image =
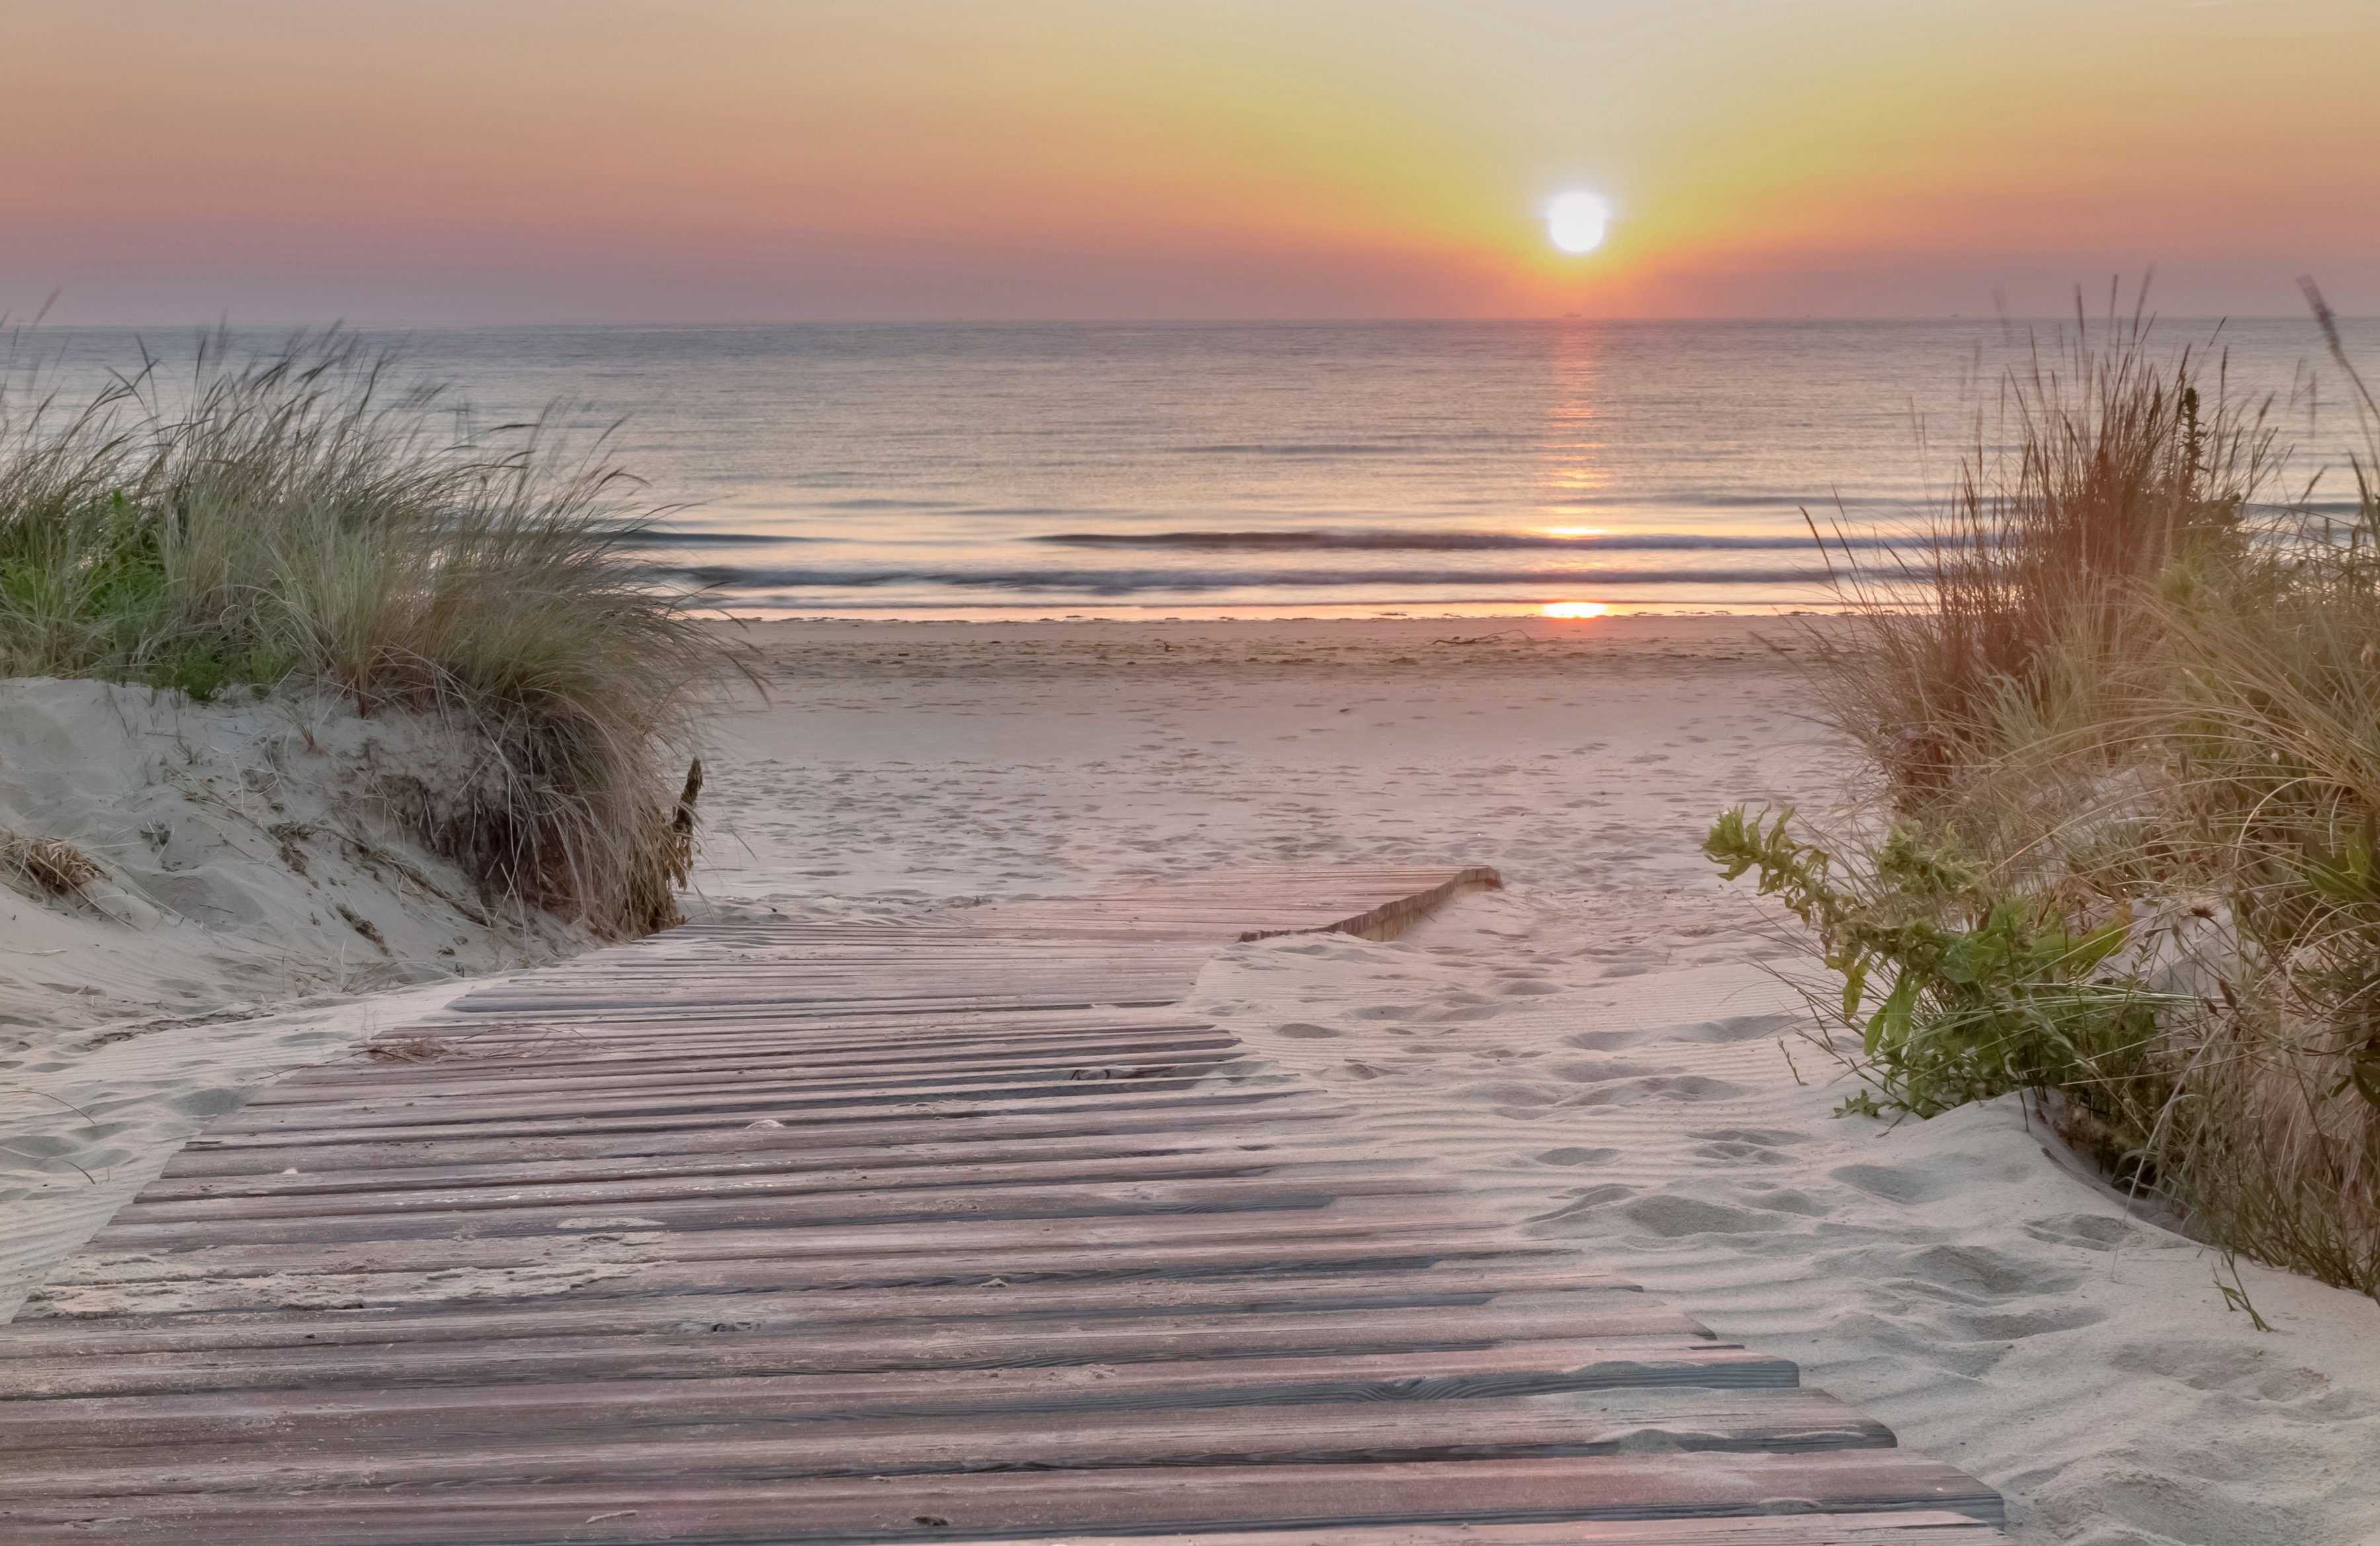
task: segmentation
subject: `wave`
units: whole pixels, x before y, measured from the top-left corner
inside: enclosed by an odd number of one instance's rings
[[[815,508],[843,511],[916,510],[926,511],[965,508],[965,501],[907,499],[886,497],[857,497],[848,499],[816,501]]]
[[[1402,586],[1496,587],[1561,591],[1682,584],[1815,584],[1827,578],[1823,568],[1728,568],[1674,567],[1586,571],[1558,569],[1487,572],[1439,569],[1354,570],[1303,569],[1215,571],[1101,569],[819,569],[696,565],[669,571],[706,587],[739,589],[866,589],[894,586],[928,586],[1026,592],[1066,592],[1109,596],[1150,592],[1202,592],[1245,588],[1329,588]]]
[[[674,549],[715,546],[756,546],[783,543],[823,541],[828,539],[769,533],[695,532],[674,531],[664,527],[644,527],[619,533],[615,538],[621,546]]]
[[[1043,544],[1087,548],[1208,551],[1355,550],[1377,551],[1454,551],[1534,550],[1577,551],[1747,550],[1752,551],[1811,550],[1815,544],[1806,532],[1755,536],[1641,533],[1565,537],[1529,533],[1353,530],[1293,530],[1286,531],[1182,531],[1153,533],[1077,532],[1037,536],[1026,540]],[[1847,541],[1853,548],[1885,548],[1896,545],[1888,538],[1853,537]]]
[[[1249,442],[1185,445],[1176,448],[1181,455],[1237,455],[1283,457],[1313,457],[1384,454],[1408,454],[1430,449],[1424,444],[1371,442]]]

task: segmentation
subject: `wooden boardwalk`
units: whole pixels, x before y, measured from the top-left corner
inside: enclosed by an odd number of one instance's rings
[[[0,1334],[0,1541],[237,1546],[1066,1540],[1195,1536],[1210,1546],[1644,1542],[1645,1546],[1970,1546],[1997,1540],[1998,1496],[1950,1467],[1896,1448],[1885,1428],[1569,1252],[1481,1222],[1448,1176],[1344,1155],[1345,1116],[1312,1089],[1249,1067],[1234,1039],[1179,1009],[1205,957],[1239,936],[1336,924],[1380,937],[1489,872],[1250,873],[1137,895],[969,908],[940,924],[742,924],[691,928],[488,986],[340,1061],[282,1079],[190,1145]]]

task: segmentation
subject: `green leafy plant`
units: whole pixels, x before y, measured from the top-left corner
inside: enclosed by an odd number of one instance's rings
[[[1861,1068],[1888,1104],[1925,1117],[1964,1103],[2023,1089],[2115,1090],[2140,1073],[2143,1053],[2155,1033],[2158,997],[2124,977],[2103,981],[2095,974],[2128,941],[2122,921],[2078,932],[2036,900],[1997,893],[1948,829],[1928,837],[1908,823],[1895,825],[1860,874],[1848,876],[1833,854],[1793,835],[1790,812],[1767,818],[1740,807],[1721,815],[1703,845],[1729,880],[1756,873],[1759,894],[1773,897],[1814,931],[1824,963],[1841,977],[1840,1015],[1860,1035]]]

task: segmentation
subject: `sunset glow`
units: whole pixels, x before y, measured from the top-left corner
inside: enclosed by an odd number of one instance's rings
[[[1928,315],[2062,312],[2074,284],[2155,265],[2169,314],[2293,314],[2299,273],[2315,272],[2343,311],[2380,310],[2380,103],[2365,78],[2380,49],[2380,7],[2357,0],[2145,7],[2107,0],[2001,0],[1878,7],[1863,0],[1486,0],[1458,7],[1415,0],[691,0],[662,8],[596,0],[223,0],[184,6],[91,0],[12,12],[0,308],[20,317],[60,291],[57,320],[480,320]]]
[[[1609,609],[1607,603],[1588,601],[1560,601],[1544,604],[1542,613],[1545,617],[1560,619],[1587,619],[1602,617],[1608,614]]]

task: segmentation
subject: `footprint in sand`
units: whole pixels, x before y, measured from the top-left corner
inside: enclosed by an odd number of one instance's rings
[[[1656,1194],[1630,1203],[1623,1211],[1627,1218],[1644,1231],[1670,1239],[1700,1234],[1770,1234],[1784,1226],[1778,1219],[1747,1210],[1670,1194]]]
[[[1451,1093],[1467,1103],[1532,1106],[1549,1105],[1560,1097],[1559,1091],[1517,1081],[1488,1081],[1458,1087]]]
[[[1276,1034],[1293,1039],[1335,1039],[1341,1037],[1344,1033],[1318,1025],[1303,1022],[1290,1022],[1276,1027]]]
[[[1959,1311],[1941,1317],[1939,1323],[1953,1337],[1973,1341],[2015,1342],[2033,1336],[2075,1330],[2099,1323],[2107,1318],[2104,1311],[2085,1306],[2068,1304],[2021,1310],[1997,1311]]]
[[[1658,1068],[1607,1059],[1572,1059],[1548,1065],[1548,1071],[1557,1077],[1574,1083],[1597,1084],[1658,1075]]]
[[[1571,1097],[1565,1104],[1575,1106],[1635,1104],[1654,1100],[1685,1103],[1702,1103],[1733,1098],[1749,1093],[1747,1086],[1705,1076],[1687,1075],[1628,1080],[1589,1088]]]
[[[1505,1011],[1500,1006],[1488,1005],[1465,1005],[1459,1007],[1420,1013],[1411,1018],[1424,1022],[1438,1024],[1456,1024],[1474,1023],[1497,1018]]]
[[[1730,1044],[1754,1040],[1767,1040],[1790,1033],[1797,1023],[1797,1017],[1783,1012],[1733,1017],[1683,1026],[1670,1031],[1665,1040],[1703,1044]]]
[[[1713,1164],[1733,1167],[1747,1162],[1767,1165],[1789,1164],[1791,1157],[1759,1144],[1730,1141],[1701,1144],[1693,1151],[1694,1156]]]
[[[1526,1223],[1546,1223],[1589,1213],[1639,1195],[1639,1188],[1614,1183],[1590,1188],[1574,1195],[1560,1207],[1530,1216]]]
[[[1832,1178],[1885,1201],[1907,1205],[1933,1202],[1961,1189],[1955,1180],[1929,1169],[1863,1165],[1839,1166],[1828,1173]]]
[[[2128,1220],[2101,1214],[2077,1214],[2033,1221],[2023,1226],[2024,1233],[2043,1242],[2100,1251],[2111,1251],[2120,1248],[2166,1243],[2179,1238]]]
[[[1564,1045],[1582,1049],[1602,1051],[1615,1050],[1637,1045],[1646,1039],[1645,1033],[1641,1032],[1609,1031],[1581,1033],[1563,1038]]]
[[[1716,1143],[1736,1143],[1764,1147],[1786,1147],[1809,1141],[1811,1135],[1789,1130],[1740,1128],[1724,1128],[1689,1131],[1684,1135],[1690,1139]]]
[[[2133,1342],[2116,1351],[2109,1362],[2126,1371],[2161,1376],[2204,1392],[2219,1392],[2246,1400],[2292,1404],[2301,1415],[2327,1420],[2354,1420],[2380,1412],[2380,1404],[2354,1391],[2333,1391],[2333,1382],[2319,1371],[2298,1365],[2276,1368],[2263,1350],[2211,1342]]]
[[[1953,1295],[1967,1302],[2063,1293],[2077,1286],[2085,1274],[2078,1269],[2056,1265],[2034,1256],[2020,1256],[1979,1246],[1936,1245],[1904,1252],[1892,1252],[1890,1262],[1877,1262],[1876,1279],[1900,1286],[1919,1286]],[[2042,1312],[2053,1321],[2071,1312],[2086,1318],[2065,1323],[2072,1325],[2090,1324],[2104,1317],[2099,1312],[2077,1305]]]
[[[1541,1152],[1533,1157],[1540,1163],[1553,1166],[1574,1166],[1604,1164],[1619,1157],[1621,1151],[1610,1147],[1562,1147]]]

